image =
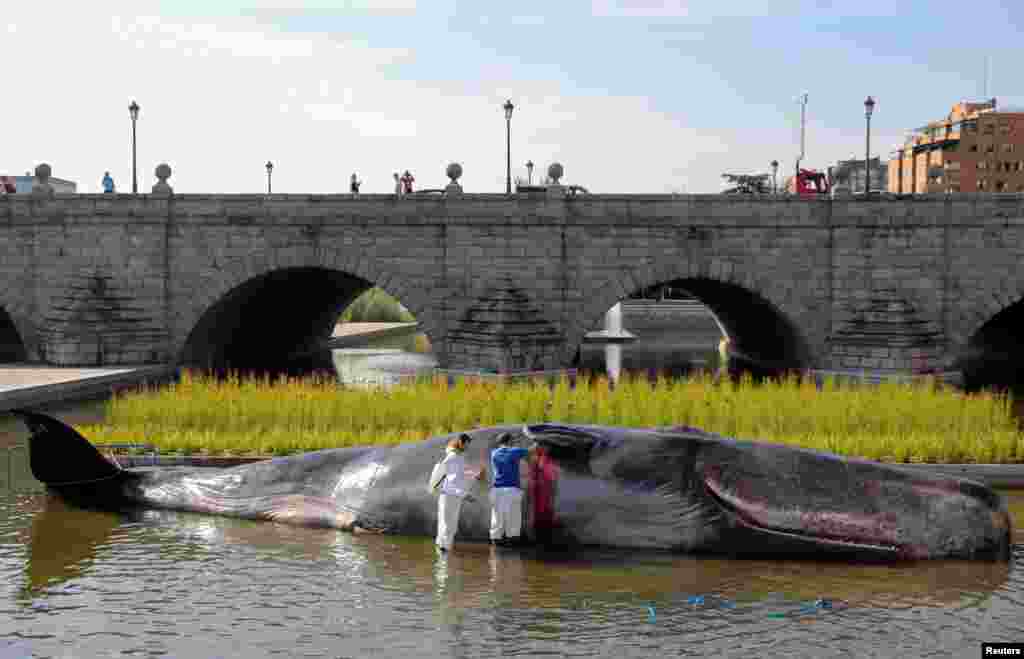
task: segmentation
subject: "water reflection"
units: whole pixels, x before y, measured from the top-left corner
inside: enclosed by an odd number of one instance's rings
[[[169,511],[93,512],[73,508],[56,499],[37,495],[23,498],[0,519],[0,531],[25,550],[0,552],[0,568],[24,570],[26,584],[0,591],[21,604],[8,623],[0,622],[0,647],[12,633],[51,634],[55,626],[74,629],[83,654],[129,651],[139,647],[179,654],[232,654],[229,639],[244,635],[262,657],[273,652],[363,655],[385,646],[420,656],[534,655],[541,652],[645,656],[657,645],[687,646],[704,655],[746,651],[749,656],[771,656],[783,646],[830,657],[828,645],[838,643],[867,652],[901,643],[936,644],[937,629],[970,643],[996,629],[1001,635],[1024,633],[1024,582],[1008,563],[942,562],[890,565],[732,560],[653,553],[588,550],[572,556],[494,548],[483,544],[459,543],[451,554],[437,555],[430,538],[363,535]],[[800,607],[823,597],[836,604],[835,610],[799,614]],[[39,651],[61,655],[60,641],[41,637]],[[1023,497],[1013,497],[1010,505],[1020,527]],[[1024,546],[1017,544],[1013,561],[1017,568],[1024,566]],[[781,610],[790,622],[809,623],[810,627],[770,619]],[[657,611],[656,623],[648,620],[648,606]]]
[[[26,542],[27,554],[25,565],[25,593],[30,595],[45,587],[59,584],[84,575],[95,561],[98,549],[110,541],[113,533],[123,522],[118,513],[89,511],[75,508],[54,495],[43,495],[45,502],[43,508],[34,515]]]
[[[431,355],[409,352],[394,348],[375,348],[373,349],[341,349],[332,351],[333,360],[338,377],[343,384],[355,386],[368,386],[391,385],[414,379],[418,376],[431,374],[439,362]]]
[[[27,592],[83,576],[96,561],[100,549],[139,537],[124,530],[140,525],[172,534],[159,545],[171,541],[177,558],[195,558],[217,553],[228,545],[241,545],[289,560],[331,560],[347,581],[369,580],[386,589],[432,592],[439,606],[455,609],[495,606],[566,609],[566,597],[605,600],[624,590],[640,600],[665,601],[684,593],[713,593],[738,602],[758,600],[775,593],[794,599],[813,599],[827,595],[859,606],[876,608],[939,607],[982,602],[1010,578],[1010,563],[998,562],[933,561],[889,565],[740,560],[589,549],[570,557],[553,557],[536,551],[499,549],[484,544],[462,543],[450,554],[436,554],[429,539],[373,535],[352,535],[343,532],[169,511],[148,510],[113,513],[78,509],[49,494],[21,537],[28,549],[25,566]],[[1021,529],[1020,501],[1013,497],[1016,528]],[[568,582],[572,588],[551,587]]]

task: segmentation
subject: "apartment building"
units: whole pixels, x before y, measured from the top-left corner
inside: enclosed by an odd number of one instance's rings
[[[837,193],[842,192],[856,194],[863,194],[865,190],[865,163],[864,159],[839,160],[834,166],[829,168],[832,184],[832,189]],[[875,192],[885,190],[888,182],[887,163],[881,161],[881,157],[870,158],[870,174],[871,182],[870,191]]]
[[[997,111],[997,102],[994,98],[985,102],[961,102],[954,105],[947,117],[912,131],[904,144],[891,155],[888,170],[888,192],[904,194],[962,192],[1024,192],[1024,111]]]

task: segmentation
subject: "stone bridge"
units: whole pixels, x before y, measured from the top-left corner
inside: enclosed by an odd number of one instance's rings
[[[0,197],[0,361],[26,360],[68,365],[167,362],[216,367],[272,367],[323,344],[343,308],[368,287],[378,286],[398,298],[419,320],[443,368],[501,371],[571,367],[586,332],[600,327],[604,313],[620,299],[667,283],[704,301],[730,335],[734,351],[765,368],[861,369],[907,373],[957,369],[973,358],[1002,360],[1016,353],[1024,281],[1024,197],[1017,195],[967,195],[826,199],[705,195],[564,195],[556,188],[542,193],[414,195],[209,195],[199,194],[81,195],[23,194]]]

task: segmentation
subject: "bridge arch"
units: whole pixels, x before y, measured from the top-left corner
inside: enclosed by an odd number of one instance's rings
[[[2,305],[0,308],[0,363],[26,361],[28,357],[26,347],[15,321]]]
[[[1024,385],[1024,349],[1021,345],[1020,337],[1024,327],[1024,278],[1019,278],[977,297],[975,304],[959,313],[956,325],[963,330],[954,333],[952,356],[954,366],[962,371],[965,386],[969,389],[989,387],[1021,389]]]
[[[371,260],[360,260],[341,250],[319,250],[315,258],[299,259],[281,259],[274,263],[240,260],[214,269],[191,303],[191,315],[183,323],[185,329],[173,351],[179,363],[198,367],[287,370],[292,367],[329,366],[317,360],[314,353],[325,354],[316,348],[330,337],[338,317],[347,305],[372,286],[381,288],[397,299],[414,315],[435,349],[443,343],[440,320],[429,298],[429,291],[379,270]]]
[[[662,285],[670,285],[686,291],[701,301],[714,315],[731,340],[731,350],[767,371],[808,368],[813,364],[812,350],[805,334],[792,319],[798,318],[800,307],[791,289],[776,289],[741,266],[726,260],[713,258],[694,260],[680,259],[626,269],[591,289],[579,318],[568,331],[569,359],[578,350],[586,333],[600,327],[604,314],[618,302],[640,291]]]

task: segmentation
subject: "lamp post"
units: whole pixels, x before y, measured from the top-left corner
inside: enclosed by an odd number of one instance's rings
[[[528,185],[532,185],[532,172],[534,165],[533,161],[528,160],[525,165],[527,169],[528,175]]]
[[[507,176],[506,180],[507,186],[507,194],[511,194],[510,155],[510,122],[514,106],[510,100],[507,100],[503,107],[505,115],[507,131],[506,130],[507,144]]]
[[[865,195],[870,195],[870,123],[875,103],[874,99],[869,95],[864,103],[866,122],[866,146],[865,169]]]
[[[271,194],[271,176],[273,168],[273,165],[271,161],[268,161],[265,166],[267,173],[267,195]]]
[[[773,160],[771,163],[773,184],[773,195],[777,195],[777,172],[779,164],[777,160]]]
[[[140,106],[133,100],[129,107],[130,116],[132,123],[132,173],[133,183],[132,188],[133,194],[137,194],[138,190],[137,179],[137,164],[136,141],[136,125],[139,113]]]

